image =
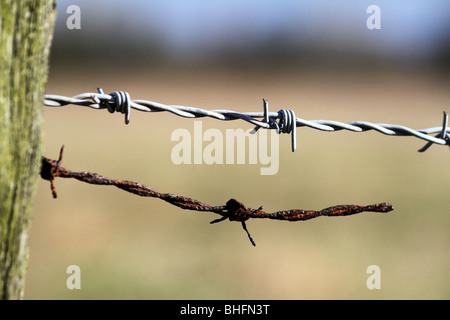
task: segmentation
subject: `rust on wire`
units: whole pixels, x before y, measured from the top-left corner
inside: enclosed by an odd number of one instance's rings
[[[90,184],[105,185],[112,185],[131,193],[141,196],[158,198],[183,209],[215,213],[222,216],[221,218],[211,221],[211,224],[223,221],[227,219],[240,222],[249,239],[254,246],[256,245],[247,228],[245,222],[250,219],[265,218],[270,219],[290,221],[302,221],[312,219],[321,216],[346,216],[356,214],[363,212],[388,212],[394,210],[391,203],[385,202],[367,206],[351,205],[339,205],[326,208],[318,211],[314,210],[301,210],[297,209],[273,212],[269,213],[262,211],[262,206],[257,209],[248,208],[242,203],[234,199],[230,199],[224,206],[213,206],[206,204],[194,199],[169,193],[161,193],[149,187],[139,183],[125,180],[116,180],[105,177],[96,173],[88,172],[75,172],[61,166],[64,146],[62,146],[58,160],[53,160],[42,156],[41,178],[50,181],[52,194],[55,199],[57,195],[54,182],[55,177],[68,178],[73,178]]]

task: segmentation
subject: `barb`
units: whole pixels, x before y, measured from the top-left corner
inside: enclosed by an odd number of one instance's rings
[[[149,187],[139,183],[125,180],[116,180],[105,177],[96,173],[88,172],[74,172],[61,166],[64,146],[62,146],[58,160],[53,160],[42,156],[41,178],[50,181],[52,194],[55,199],[57,195],[54,182],[55,177],[68,178],[73,178],[90,184],[105,185],[111,185],[131,193],[141,196],[158,198],[183,209],[216,213],[222,217],[209,222],[212,224],[226,220],[242,222],[240,223],[254,247],[256,244],[248,231],[245,223],[248,219],[255,218],[263,218],[290,221],[302,221],[312,219],[321,216],[346,216],[364,212],[388,212],[393,210],[392,204],[385,202],[367,206],[349,205],[340,205],[327,208],[319,211],[311,210],[301,210],[297,209],[267,213],[262,210],[262,206],[257,209],[248,208],[244,204],[234,199],[230,199],[224,206],[212,206],[194,199],[169,193],[161,193]]]
[[[59,95],[44,95],[44,105],[51,107],[59,107],[72,104],[97,109],[107,109],[112,113],[117,111],[125,114],[125,124],[129,123],[131,108],[146,112],[170,112],[178,116],[189,118],[209,117],[214,119],[226,121],[241,119],[256,126],[252,133],[256,132],[259,128],[274,129],[279,133],[291,133],[292,152],[296,149],[296,127],[308,127],[319,130],[331,132],[345,130],[356,132],[361,132],[372,130],[391,136],[413,136],[428,142],[419,152],[423,152],[433,144],[445,145],[450,146],[450,130],[447,126],[448,122],[448,115],[444,111],[444,119],[442,127],[436,127],[419,130],[414,130],[404,126],[390,124],[374,123],[363,121],[357,121],[345,123],[329,120],[306,120],[296,117],[294,111],[281,109],[277,112],[269,112],[267,99],[263,99],[264,112],[251,112],[243,113],[227,110],[206,110],[187,106],[173,105],[166,105],[155,102],[143,100],[131,100],[129,94],[121,91],[105,94],[102,89],[98,88],[98,93],[84,93],[71,97],[67,97]],[[438,133],[435,137],[428,135]]]

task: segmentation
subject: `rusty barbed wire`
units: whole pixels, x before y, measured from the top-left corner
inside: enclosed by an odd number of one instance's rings
[[[117,180],[108,178],[96,173],[88,172],[75,172],[61,166],[63,154],[64,146],[61,147],[58,160],[53,160],[42,156],[42,163],[40,175],[44,179],[50,181],[51,189],[53,197],[57,199],[57,195],[54,183],[55,177],[68,178],[73,178],[90,184],[103,185],[110,185],[140,196],[158,198],[183,209],[215,213],[223,217],[210,221],[211,224],[217,223],[227,219],[240,222],[249,239],[253,246],[257,246],[247,228],[245,222],[250,219],[255,218],[263,218],[288,221],[302,221],[312,219],[321,216],[346,216],[356,214],[363,212],[388,212],[393,210],[392,204],[387,202],[367,206],[351,205],[339,205],[330,207],[319,211],[294,209],[269,213],[262,211],[262,206],[257,209],[248,208],[242,203],[237,200],[233,199],[228,200],[226,204],[221,206],[212,206],[194,199],[169,193],[161,193],[149,187],[139,183],[126,180]]]
[[[329,120],[306,120],[296,117],[294,111],[282,109],[277,112],[269,112],[267,99],[263,99],[264,112],[249,112],[243,113],[227,110],[206,110],[194,107],[175,105],[166,105],[155,102],[143,100],[131,100],[128,92],[118,91],[105,95],[102,89],[98,88],[98,93],[84,93],[71,97],[56,95],[44,95],[44,105],[51,107],[59,107],[72,104],[97,109],[108,109],[110,113],[119,112],[125,114],[125,123],[129,124],[131,108],[146,112],[170,112],[178,116],[189,118],[195,118],[208,117],[224,121],[240,119],[255,125],[254,134],[259,128],[274,129],[279,133],[291,133],[292,152],[296,150],[296,127],[308,127],[319,130],[331,132],[345,130],[356,132],[362,132],[370,130],[374,130],[389,136],[413,136],[426,141],[428,143],[417,151],[424,152],[433,144],[450,146],[450,130],[448,126],[448,114],[444,112],[442,126],[419,130],[415,130],[404,126],[363,121],[356,121],[345,123]],[[429,135],[437,133],[434,137]]]

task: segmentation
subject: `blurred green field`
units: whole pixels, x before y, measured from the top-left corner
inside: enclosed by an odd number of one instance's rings
[[[40,181],[34,209],[30,241],[30,258],[24,299],[450,299],[450,223],[448,191],[450,180],[448,147],[433,146],[423,154],[416,151],[426,143],[414,137],[389,137],[376,132],[355,133],[344,131],[328,133],[302,127],[297,130],[297,151],[291,153],[289,135],[280,136],[280,169],[275,176],[260,176],[260,165],[174,165],[170,157],[175,142],[170,140],[171,133],[179,127],[193,131],[193,121],[165,113],[150,114],[132,110],[130,125],[125,126],[122,115],[75,106],[44,109],[45,132],[44,155],[56,159],[61,145],[65,145],[63,165],[71,170],[96,172],[112,178],[136,181],[158,190],[191,197],[212,205],[222,205],[232,197],[255,209],[262,205],[267,212],[293,208],[317,210],[337,204],[369,204],[386,201],[392,202],[395,210],[387,214],[365,213],[348,217],[323,217],[304,222],[248,221],[247,226],[258,246],[252,247],[239,223],[226,221],[219,224],[209,225],[216,215],[183,210],[154,198],[141,198],[112,187],[90,185],[70,179],[56,179],[58,199],[52,199],[48,181]],[[404,125],[416,129],[441,126],[443,110],[450,112],[448,84],[429,74],[366,72],[348,74],[343,71],[306,73],[262,71],[258,73],[223,69],[141,72],[119,70],[116,74],[96,71],[66,75],[51,73],[47,93],[71,96],[83,92],[95,92],[98,86],[108,93],[117,90],[128,91],[132,98],[211,109],[223,108],[239,111],[262,111],[262,98],[268,99],[271,112],[290,107],[304,120],[325,119],[347,122],[357,120]],[[223,122],[211,119],[202,119],[203,129],[251,128],[243,121]],[[68,290],[66,268],[74,264],[81,267],[81,290]],[[368,290],[366,267],[377,264],[381,270],[381,290]]]

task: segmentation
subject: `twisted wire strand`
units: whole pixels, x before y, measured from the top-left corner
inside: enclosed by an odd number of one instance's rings
[[[269,112],[267,99],[263,99],[264,112],[246,112],[242,113],[226,109],[206,110],[194,107],[178,105],[167,105],[156,102],[144,100],[131,100],[128,93],[121,91],[105,94],[102,89],[98,87],[98,93],[82,93],[72,97],[57,95],[44,95],[44,105],[50,107],[59,107],[69,105],[75,105],[99,109],[108,109],[109,113],[118,112],[125,114],[125,123],[129,124],[131,108],[145,112],[169,112],[181,117],[190,118],[197,118],[208,117],[222,121],[243,120],[255,126],[253,133],[261,128],[274,129],[279,133],[290,133],[292,138],[292,151],[296,150],[296,127],[308,127],[318,130],[330,132],[344,130],[355,132],[362,132],[372,130],[391,136],[413,136],[426,141],[428,143],[417,151],[424,152],[433,144],[446,145],[450,146],[450,130],[448,126],[448,114],[444,112],[442,126],[418,130],[399,125],[379,123],[373,123],[365,121],[355,121],[346,123],[330,120],[306,120],[296,117],[294,111],[281,109],[277,112]],[[434,137],[429,135],[437,133]]]
[[[263,205],[256,209],[248,208],[244,204],[233,198],[227,201],[226,205],[212,206],[191,198],[170,193],[163,193],[159,192],[154,189],[140,183],[126,180],[112,179],[96,173],[86,171],[78,172],[65,168],[61,166],[64,148],[62,145],[60,151],[58,160],[53,160],[46,157],[42,157],[41,174],[42,179],[50,181],[50,187],[54,198],[57,198],[56,190],[54,181],[56,177],[65,178],[73,178],[86,183],[97,185],[105,185],[114,186],[122,190],[144,197],[149,197],[158,198],[180,208],[200,212],[211,212],[219,215],[222,217],[209,222],[213,224],[226,220],[241,222],[241,226],[246,233],[253,246],[257,246],[246,226],[246,221],[253,218],[265,218],[277,220],[292,221],[303,221],[308,220],[322,216],[346,216],[356,214],[363,212],[373,212],[386,213],[394,210],[393,205],[388,202],[379,203],[367,206],[353,205],[339,205],[330,207],[320,210],[306,210],[298,209],[286,210],[269,213],[262,211]]]

